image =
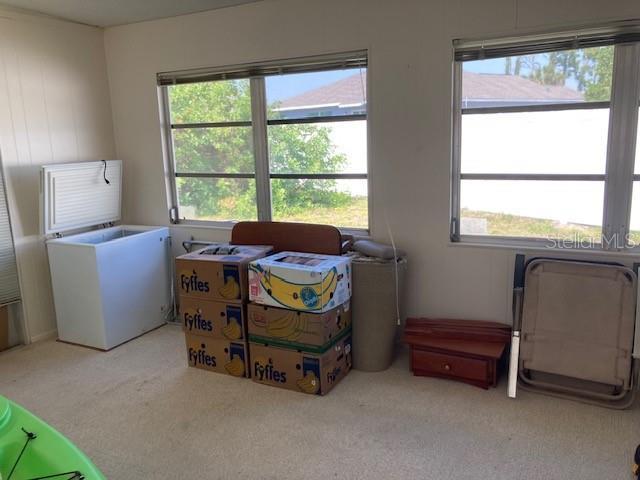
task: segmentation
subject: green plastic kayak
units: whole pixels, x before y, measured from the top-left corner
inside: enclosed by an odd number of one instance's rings
[[[23,408],[0,395],[0,480],[64,480],[97,479],[104,480],[105,478],[87,457],[74,445],[70,441],[44,422]]]

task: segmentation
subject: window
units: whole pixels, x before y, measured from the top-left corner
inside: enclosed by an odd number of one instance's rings
[[[167,146],[175,179],[172,190],[173,221],[223,222],[260,219],[268,220],[325,223],[347,228],[368,229],[366,54],[361,53],[340,56],[319,57],[291,62],[235,67],[218,71],[200,71],[159,74],[158,78],[165,105]]]
[[[600,36],[572,34],[566,37],[477,45],[457,45],[455,54],[454,127],[451,233],[453,241],[463,241],[615,249],[631,247],[640,239],[640,213],[630,210],[630,205],[640,204],[640,193],[632,194],[634,171],[638,105],[640,53],[637,34]]]
[[[257,215],[251,108],[249,79],[184,84],[167,87],[171,118],[172,142],[178,210],[182,218],[198,220],[223,220],[231,218],[238,220],[257,220]]]

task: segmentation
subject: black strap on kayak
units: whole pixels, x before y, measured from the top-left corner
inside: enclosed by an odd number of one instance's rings
[[[77,471],[70,471],[66,472],[31,478],[25,480],[44,480],[65,477],[67,477],[63,480],[84,480],[85,478],[81,472]],[[22,431],[24,432],[27,437],[25,443],[22,448],[9,474],[8,475],[7,480],[10,480],[22,457],[29,443],[33,440],[37,438],[36,434],[28,431],[21,427]]]
[[[58,478],[62,477],[67,476],[64,480],[84,480],[85,478],[81,472],[77,471],[72,471],[68,472],[61,473],[44,476],[30,478],[26,480],[41,480]]]
[[[28,431],[21,427],[22,431],[26,434],[27,438],[11,470],[8,475],[7,480],[10,480],[28,445],[31,441],[38,437],[36,434]]]

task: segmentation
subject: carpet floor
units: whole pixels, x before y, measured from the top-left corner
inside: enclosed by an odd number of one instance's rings
[[[498,388],[487,391],[455,382],[411,376],[406,352],[385,373],[352,372],[325,397],[310,396],[187,367],[183,335],[177,326],[166,326],[106,353],[48,340],[0,354],[0,393],[28,408],[72,440],[90,457],[109,479],[386,479],[563,479],[598,480],[631,479],[631,457],[640,439],[640,408],[614,411],[522,391],[517,400],[508,400],[504,381]]]

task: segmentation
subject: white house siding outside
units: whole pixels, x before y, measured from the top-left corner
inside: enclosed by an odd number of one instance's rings
[[[326,116],[339,116],[366,113],[366,69],[357,69],[355,73],[335,81],[280,100],[274,110],[278,112],[280,118],[292,118]],[[343,154],[346,158],[346,163],[339,173],[345,173],[366,174],[368,170],[367,161],[367,120],[344,121],[321,123],[319,125],[329,130],[329,136],[335,154]],[[336,180],[338,189],[355,197],[367,196],[367,180]],[[323,74],[306,74],[321,77]]]
[[[464,173],[529,173],[560,174],[604,174],[605,170],[609,109],[604,109],[463,115],[462,120],[461,155],[461,168]],[[461,188],[461,208],[470,210],[506,214],[587,225],[602,225],[604,182],[520,181],[463,181]]]
[[[594,109],[535,112],[472,114],[462,116],[461,154],[461,171],[465,173],[485,173],[605,174],[609,109]],[[604,183],[597,181],[568,182],[560,181],[489,181],[463,180],[461,186],[462,230],[466,233],[487,234],[487,222],[482,213],[503,214],[584,226],[598,226],[602,224]],[[572,87],[542,85],[526,78],[513,75],[487,74],[464,71],[462,108],[584,102],[582,94]],[[361,91],[362,73],[282,100],[282,115],[288,117],[317,108],[366,110],[366,93]],[[330,131],[330,137],[336,152],[348,157],[344,173],[362,173],[367,171],[366,121],[323,123]],[[355,196],[367,195],[366,182],[338,181],[338,188]],[[640,187],[634,193],[631,229],[640,230]],[[336,90],[346,92],[338,102],[335,98]]]

